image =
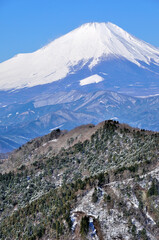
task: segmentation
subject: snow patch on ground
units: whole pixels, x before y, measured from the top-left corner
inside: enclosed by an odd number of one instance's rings
[[[146,215],[149,220],[150,218],[151,223],[154,225],[156,225],[156,223],[153,219],[149,214],[150,213],[146,212]]]
[[[138,209],[139,207],[139,202],[134,194],[131,195],[131,201],[130,199],[131,203],[135,206],[134,207]]]
[[[127,224],[123,218],[123,213],[118,211],[117,209],[111,209],[109,212],[106,207],[106,203],[104,203],[103,198],[103,194],[99,197],[97,203],[92,203],[92,195],[94,191],[94,189],[92,189],[84,196],[80,203],[73,211],[74,213],[77,212],[82,212],[86,214],[87,216],[91,216],[99,221],[102,232],[104,239],[113,240],[111,239],[115,238],[121,234],[123,235],[126,240],[130,239],[130,237],[128,231],[129,230]],[[101,191],[101,187],[97,190]],[[104,191],[101,192],[104,193]]]
[[[57,142],[58,140],[59,139],[54,139],[50,141],[48,142]]]
[[[72,227],[72,231],[74,232],[77,224],[78,222],[75,214],[74,213],[71,215]]]
[[[105,79],[97,74],[96,74],[94,75],[93,75],[82,80],[80,80],[80,85],[82,86],[94,83],[98,83],[104,80]]]

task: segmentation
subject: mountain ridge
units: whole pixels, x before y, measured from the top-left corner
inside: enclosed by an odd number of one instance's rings
[[[159,194],[159,166],[158,162],[159,158],[159,133],[132,128],[116,121],[109,120],[101,123],[96,126],[92,125],[81,126],[67,133],[60,132],[59,128],[46,136],[29,142],[10,157],[6,166],[10,163],[11,169],[4,167],[5,162],[1,162],[1,168],[4,172],[0,176],[0,189],[1,193],[0,198],[0,239],[10,238],[11,240],[16,238],[30,240],[38,239],[83,240],[87,238],[89,240],[122,239],[133,240],[158,240],[159,232],[158,222],[159,218],[159,210],[158,206]],[[56,153],[57,142],[61,146],[60,139],[64,144]]]
[[[28,102],[24,104],[16,104],[14,103],[1,108],[2,110],[0,116],[1,126],[0,130],[1,136],[6,142],[6,148],[3,141],[0,142],[0,148],[2,152],[6,152],[18,147],[33,138],[49,133],[51,129],[60,127],[60,128],[69,130],[79,125],[90,123],[95,124],[106,119],[111,119],[118,120],[123,123],[128,123],[134,127],[138,127],[151,130],[158,131],[159,127],[158,122],[158,108],[159,97],[139,98],[132,97],[114,92],[104,91],[99,91],[86,93],[75,90],[68,92],[63,91],[55,94],[51,92],[45,94],[43,93],[35,98],[34,96],[34,101]],[[8,147],[7,142],[11,141],[13,142],[13,147]]]

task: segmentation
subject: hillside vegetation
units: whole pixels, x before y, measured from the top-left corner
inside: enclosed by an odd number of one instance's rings
[[[119,122],[109,120],[101,123],[96,126],[90,124],[79,127],[69,132],[57,130],[46,136],[31,141],[24,145],[13,153],[8,159],[1,162],[0,177],[0,239],[64,239],[68,240],[75,239],[149,239],[153,240],[158,239],[159,233],[159,133],[132,128],[127,125],[117,123]]]

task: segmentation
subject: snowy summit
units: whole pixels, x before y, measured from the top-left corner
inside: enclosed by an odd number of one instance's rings
[[[159,67],[159,49],[154,47],[147,43],[136,38],[114,24],[107,22],[109,23],[91,23],[85,24],[71,32],[55,40],[46,46],[32,53],[20,54],[0,64],[0,90],[17,89],[50,83],[64,78],[70,74],[74,74],[79,68],[72,69],[80,64],[80,69],[87,64],[89,69],[92,69],[104,59],[104,62],[111,58],[121,59],[125,59],[140,67],[144,66],[140,63],[143,63],[148,65],[152,63]],[[79,84],[83,85],[83,81]]]

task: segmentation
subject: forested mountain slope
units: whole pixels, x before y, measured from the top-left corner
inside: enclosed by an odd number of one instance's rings
[[[79,127],[69,132],[65,132],[57,130],[46,136],[31,141],[17,150],[10,156],[8,160],[1,162],[0,187],[0,215],[1,228],[0,235],[0,239],[67,239],[65,240],[78,239],[159,239],[159,143],[159,133],[132,128],[127,125],[117,123],[119,122],[109,120],[101,123],[96,126],[91,124]]]

